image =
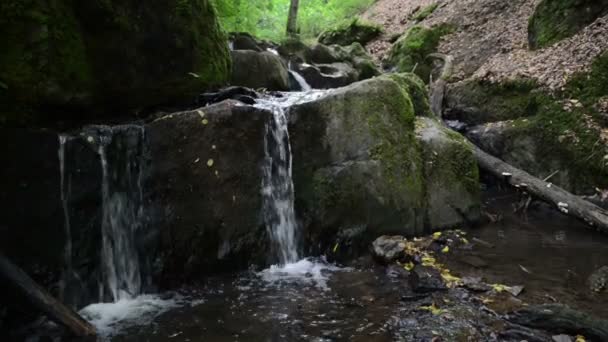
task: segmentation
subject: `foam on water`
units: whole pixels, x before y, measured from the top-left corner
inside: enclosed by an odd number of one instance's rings
[[[168,299],[164,299],[157,295],[141,295],[132,299],[122,299],[112,303],[102,303],[92,304],[82,309],[79,313],[87,320],[96,327],[99,335],[103,338],[107,338],[120,332],[120,330],[130,326],[141,325],[147,325],[155,318],[161,314],[171,309],[182,305],[183,298],[176,296]]]
[[[269,284],[285,284],[296,283],[315,286],[324,290],[329,290],[327,283],[332,273],[339,271],[349,271],[349,268],[341,268],[335,265],[329,263],[323,258],[319,259],[307,258],[295,262],[282,265],[273,265],[257,274]]]

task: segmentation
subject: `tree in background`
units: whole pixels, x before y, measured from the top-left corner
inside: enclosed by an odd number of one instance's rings
[[[297,21],[299,5],[299,0],[291,0],[291,2],[288,16],[287,27],[287,31],[286,31],[288,36],[296,36],[297,34]]]

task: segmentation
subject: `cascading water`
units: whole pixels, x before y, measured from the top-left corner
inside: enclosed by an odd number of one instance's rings
[[[294,194],[292,176],[292,159],[287,126],[287,119],[284,108],[274,103],[265,101],[260,106],[270,110],[273,114],[273,121],[267,126],[264,144],[265,148],[265,160],[263,170],[263,182],[262,186],[263,202],[263,212],[267,228],[274,242],[278,253],[279,261],[283,264],[294,262],[298,260],[298,255],[296,237],[296,221],[294,207]]]
[[[102,221],[101,225],[102,235],[102,272],[105,284],[99,288],[109,290],[111,296],[114,301],[133,298],[140,293],[142,284],[140,265],[135,240],[136,231],[140,228],[143,219],[142,158],[142,146],[145,132],[142,126],[131,126],[104,127],[100,130],[105,134],[100,136],[98,151],[100,157],[102,173]],[[113,151],[112,158],[108,158],[108,150]],[[104,296],[103,290],[100,295],[102,300]]]
[[[66,287],[69,282],[73,272],[72,261],[72,241],[68,201],[69,202],[70,187],[69,178],[66,183],[66,167],[65,163],[66,145],[68,137],[64,135],[58,135],[59,145],[58,154],[60,170],[60,195],[64,219],[64,227],[66,238],[64,250],[64,257],[65,267],[60,284],[60,294],[62,299],[65,299],[66,295]]]
[[[312,88],[307,82],[303,76],[292,68],[292,63],[291,60],[288,64],[288,70],[291,75],[298,84],[300,88],[301,91],[305,91],[306,92],[311,90]]]

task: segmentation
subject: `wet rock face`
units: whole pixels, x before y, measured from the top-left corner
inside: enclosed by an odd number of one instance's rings
[[[290,111],[290,130],[294,164],[294,183],[296,187],[296,207],[312,241],[326,243],[337,240],[343,242],[364,241],[368,242],[380,235],[391,234],[416,235],[430,229],[438,229],[458,224],[468,219],[475,221],[479,215],[478,174],[470,146],[459,137],[448,132],[432,119],[423,120],[413,117],[420,105],[414,106],[405,86],[388,76],[357,83],[337,90],[318,100],[292,107]],[[352,229],[360,232],[357,236],[342,240],[341,232]]]
[[[530,48],[535,49],[544,47],[568,37],[572,36],[599,17],[608,13],[608,0],[543,0],[538,6],[530,19],[528,31],[528,39]]]
[[[131,110],[157,105],[170,104],[189,99],[202,90],[228,83],[230,63],[226,36],[219,27],[214,8],[209,0],[190,0],[186,1],[162,0],[144,6],[138,2],[108,1],[75,2],[62,0],[49,4],[45,2],[7,0],[0,5],[0,33],[4,39],[3,52],[0,58],[0,78],[7,87],[0,92],[0,124],[52,123],[59,119],[73,119],[80,120],[127,113]],[[49,114],[44,117],[39,110]],[[72,112],[73,118],[65,117]]]
[[[289,74],[286,66],[280,57],[270,52],[259,52],[248,50],[235,50],[231,52],[232,58],[232,69],[231,84],[234,86],[242,86],[256,89],[263,88],[270,90],[286,91],[289,90]]]
[[[156,215],[151,218],[153,226],[160,227],[160,258],[163,264],[160,276],[168,284],[218,271],[240,267],[260,261],[264,262],[268,250],[266,232],[261,218],[262,198],[261,190],[265,127],[273,115],[269,112],[227,101],[216,105],[189,112],[171,114],[147,125],[146,129],[150,143],[151,163],[149,181],[146,185],[149,195],[150,211]]]

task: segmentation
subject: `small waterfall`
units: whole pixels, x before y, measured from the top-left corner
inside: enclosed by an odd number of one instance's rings
[[[63,300],[66,296],[66,287],[67,287],[73,272],[72,261],[72,241],[69,211],[69,204],[70,184],[68,178],[66,186],[66,168],[65,163],[66,145],[68,137],[64,135],[59,135],[58,139],[59,141],[58,155],[60,171],[60,196],[62,205],[64,221],[64,227],[66,238],[64,250],[64,257],[65,267],[60,284],[60,295]]]
[[[143,127],[137,126],[118,126],[111,128],[105,127],[101,129],[104,134],[100,136],[98,151],[100,157],[102,173],[102,221],[101,225],[102,235],[102,271],[105,284],[99,288],[109,290],[113,300],[130,299],[140,294],[142,285],[140,265],[135,240],[136,231],[141,227],[143,218],[142,160],[143,142],[145,133]],[[101,296],[103,300],[104,295],[102,290]]]
[[[303,76],[294,70],[293,70],[291,61],[289,61],[288,66],[288,70],[289,72],[299,85],[301,91],[309,91],[312,89]]]
[[[273,113],[273,121],[267,126],[264,144],[265,148],[265,160],[263,168],[262,194],[263,198],[263,213],[267,228],[277,250],[280,264],[295,263],[298,259],[298,246],[296,240],[296,221],[294,207],[294,188],[292,178],[292,158],[287,125],[287,119],[284,108],[279,104],[266,99],[258,102],[259,107],[269,110]]]

